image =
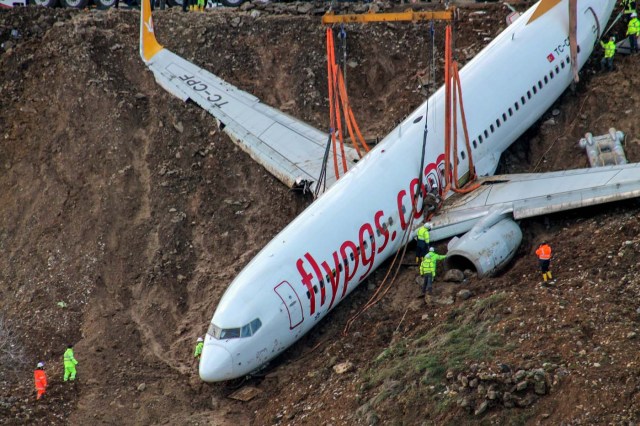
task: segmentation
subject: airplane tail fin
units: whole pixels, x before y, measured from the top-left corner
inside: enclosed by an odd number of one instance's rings
[[[536,9],[527,23],[528,25],[546,13],[555,6],[563,0],[541,0]]]
[[[150,0],[142,0],[141,8],[140,31],[140,53],[141,57],[145,63],[149,62],[153,57],[157,53],[163,49],[163,46],[158,43],[155,37],[153,21],[151,11]]]

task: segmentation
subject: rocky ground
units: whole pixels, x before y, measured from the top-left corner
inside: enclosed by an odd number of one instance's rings
[[[198,380],[192,351],[196,336],[202,335],[226,286],[251,257],[308,204],[258,166],[217,129],[212,118],[194,105],[181,103],[161,89],[138,57],[138,11],[83,11],[31,8],[0,12],[0,243],[0,424],[454,424],[631,424],[640,420],[639,302],[640,206],[632,201],[521,222],[525,240],[512,264],[498,277],[455,284],[438,281],[434,300],[416,300],[415,268],[404,268],[389,294],[343,335],[344,326],[380,285],[386,271],[383,267],[312,332],[278,359],[264,377],[244,383],[258,388],[258,396],[246,403],[228,399],[234,384],[206,385]],[[178,9],[155,12],[158,39],[166,47],[277,107],[324,129],[328,117],[321,4],[248,5],[240,9],[183,14]],[[545,171],[586,166],[588,160],[576,142],[587,130],[600,135],[612,126],[627,132],[625,147],[630,161],[640,161],[640,126],[635,116],[640,100],[634,85],[638,58],[619,58],[616,72],[601,75],[592,63],[583,71],[581,83],[557,102],[550,112],[503,156],[502,171]],[[417,105],[435,85],[426,76],[431,67],[428,29],[424,24],[348,25],[349,89],[353,109],[368,138],[381,137]],[[486,4],[463,7],[456,28],[457,55],[461,63],[469,59],[505,26],[506,6]],[[541,287],[533,252],[542,238],[553,245],[556,285]],[[46,361],[51,387],[44,400],[36,403],[32,385],[32,368],[39,360]],[[62,384],[61,356],[67,343],[74,343],[79,373],[75,384]],[[436,25],[436,58],[442,57],[443,25]]]

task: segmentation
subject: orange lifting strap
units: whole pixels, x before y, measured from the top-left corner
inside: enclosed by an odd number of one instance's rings
[[[344,115],[344,121],[346,125],[349,136],[359,156],[362,158],[363,154],[361,148],[365,154],[370,150],[361,133],[352,110],[349,104],[346,88],[341,70],[336,61],[335,54],[335,46],[332,28],[327,28],[326,32],[327,44],[327,59],[328,81],[330,116],[330,128],[335,176],[338,180],[340,176],[337,151],[338,142],[342,161],[342,169],[343,173],[347,172],[347,164],[344,149],[344,132],[342,124],[342,115]]]
[[[445,40],[445,150],[445,177],[446,185],[443,193],[445,194],[452,190],[458,193],[467,193],[472,191],[479,187],[479,183],[471,184],[476,178],[471,146],[469,140],[460,79],[458,71],[458,63],[452,59],[452,49],[451,45],[452,39],[451,31],[451,26],[447,26]],[[457,116],[458,99],[459,97],[460,110],[469,164],[469,180],[463,188],[458,187],[458,175]],[[451,173],[451,163],[453,163],[453,173]],[[453,138],[453,149],[451,147]]]

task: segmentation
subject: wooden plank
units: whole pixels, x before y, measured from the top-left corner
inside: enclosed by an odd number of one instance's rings
[[[229,398],[245,402],[249,401],[254,398],[262,392],[261,390],[255,387],[249,386],[245,386],[230,395],[229,394]]]

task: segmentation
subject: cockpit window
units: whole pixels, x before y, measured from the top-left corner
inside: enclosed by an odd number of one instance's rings
[[[252,331],[252,334],[255,334],[262,324],[260,320],[260,319],[257,318],[250,323]]]
[[[218,340],[226,340],[236,338],[240,338],[249,337],[253,334],[260,328],[262,324],[260,319],[256,318],[256,319],[247,324],[242,327],[238,328],[231,328],[223,329],[219,327],[212,323],[210,325],[207,334],[214,338]]]
[[[220,339],[227,339],[236,338],[240,337],[240,329],[238,328],[232,328],[228,329],[222,329],[221,336],[220,334]]]
[[[251,336],[251,328],[250,324],[247,324],[241,328],[241,336],[239,337],[247,337]]]

